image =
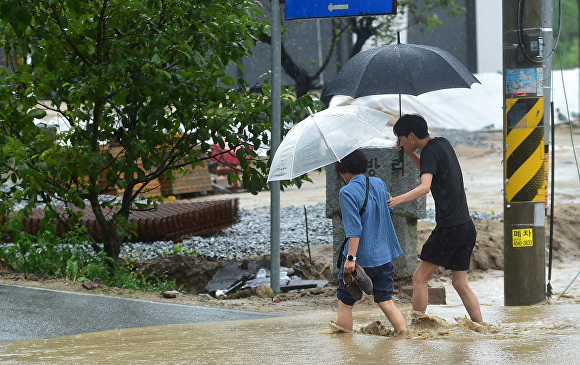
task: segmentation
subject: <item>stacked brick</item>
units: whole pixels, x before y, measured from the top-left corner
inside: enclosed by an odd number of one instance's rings
[[[149,242],[167,240],[178,242],[189,236],[198,236],[210,234],[232,226],[240,221],[239,212],[239,199],[230,199],[214,200],[198,202],[170,202],[159,205],[156,209],[141,211],[132,211],[129,218],[130,222],[137,224],[136,235],[129,238],[130,241]],[[90,234],[97,242],[101,242],[102,236],[100,228],[90,207],[85,207],[84,214],[80,221],[82,225],[86,225]],[[34,235],[38,234],[44,215],[44,210],[34,210],[32,216],[23,219],[23,228],[25,232]],[[57,236],[62,237],[66,232],[66,228],[61,224],[57,224]],[[112,215],[112,211],[104,211],[108,219]]]

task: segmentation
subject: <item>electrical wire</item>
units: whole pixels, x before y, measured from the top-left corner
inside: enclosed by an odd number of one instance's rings
[[[563,88],[564,93],[564,97],[566,108],[567,118],[570,131],[570,136],[573,154],[574,154],[575,162],[578,174],[579,181],[580,183],[580,165],[579,165],[575,146],[573,134],[572,122],[571,122],[569,106],[566,90],[563,74],[562,56],[561,51],[561,47],[558,47],[560,62],[560,69]],[[557,299],[558,301],[562,296],[574,282],[580,274],[580,270],[571,282],[566,288],[559,296]],[[560,16],[561,14],[561,0],[560,1]],[[552,116],[552,123],[554,123],[554,119]],[[553,205],[554,203],[552,200],[551,204]],[[549,291],[551,291],[551,287],[549,287]],[[553,140],[552,143],[556,143]]]
[[[568,289],[572,284],[578,277],[580,274],[580,270],[576,275],[574,279],[572,281],[566,288],[558,297],[557,300],[559,300],[562,296]]]
[[[536,63],[542,63],[546,60],[550,58],[556,49],[557,45],[559,44],[559,40],[561,32],[562,10],[562,0],[558,0],[559,5],[558,24],[558,28],[557,33],[554,44],[549,54],[545,57],[539,60],[533,59],[528,53],[525,48],[523,40],[524,31],[523,26],[523,18],[524,0],[518,0],[517,15],[517,23],[518,47],[515,52],[516,62],[519,64],[524,62],[524,59],[518,60],[518,50],[521,50],[525,57],[530,61]]]
[[[553,99],[550,104],[551,120],[551,161],[550,166],[551,170],[550,173],[551,181],[550,186],[551,190],[550,219],[550,225],[549,229],[550,233],[549,245],[548,274],[548,282],[546,290],[546,297],[550,299],[553,293],[551,284],[553,253],[554,212],[554,202],[555,188],[554,184],[555,180],[555,134],[554,111],[554,104]]]
[[[570,131],[570,137],[572,149],[574,155],[579,181],[580,183],[580,164],[579,166],[575,145],[573,134],[573,129],[571,120],[570,115],[569,105],[564,81],[563,72],[562,57],[560,48],[558,48],[560,53],[560,68],[562,84],[563,85],[564,97],[566,108],[567,118],[568,124]]]

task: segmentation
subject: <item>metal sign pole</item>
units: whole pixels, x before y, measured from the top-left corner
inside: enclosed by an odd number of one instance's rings
[[[281,127],[280,123],[281,117],[281,22],[279,0],[271,0],[271,14],[272,18],[271,25],[272,29],[271,40],[272,62],[271,115],[271,156],[273,157],[280,143],[281,137]],[[270,286],[274,293],[278,292],[280,288],[280,181],[274,181],[270,183],[271,199],[271,233],[270,266]]]

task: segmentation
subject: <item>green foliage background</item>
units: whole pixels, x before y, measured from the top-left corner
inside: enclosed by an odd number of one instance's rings
[[[558,47],[554,53],[553,66],[554,69],[572,69],[580,66],[580,59],[579,38],[580,34],[579,15],[579,4],[577,0],[562,0],[562,28]],[[553,23],[553,27],[555,31],[557,30],[558,2],[554,0],[554,7],[555,11]]]
[[[171,180],[187,167],[204,164],[210,156],[211,144],[230,145],[240,160],[242,186],[252,194],[267,188],[267,161],[259,158],[256,151],[269,145],[271,90],[267,81],[258,93],[251,92],[245,80],[227,75],[226,70],[233,64],[241,68],[240,58],[251,55],[252,49],[259,39],[270,32],[270,25],[252,0],[193,0],[171,1],[145,0],[102,0],[88,1],[66,0],[1,0],[0,5],[0,47],[18,58],[14,68],[0,67],[0,183],[11,182],[10,188],[0,191],[0,213],[7,214],[16,203],[26,206],[10,217],[12,229],[40,203],[45,206],[45,219],[42,230],[48,230],[59,222],[72,231],[78,230],[83,207],[90,206],[102,233],[102,247],[84,233],[95,252],[104,251],[115,265],[125,238],[135,230],[128,220],[132,211],[152,207],[163,199],[141,199],[142,193],[156,186],[159,178]],[[307,105],[317,111],[322,106],[309,94],[297,99],[290,90],[282,89],[282,135],[305,115]],[[57,113],[67,128],[55,131],[39,127],[34,120],[43,118],[48,110]],[[107,198],[104,192],[112,188],[123,192],[120,200]]]

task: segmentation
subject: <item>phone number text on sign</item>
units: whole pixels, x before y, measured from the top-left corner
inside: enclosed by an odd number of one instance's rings
[[[529,247],[533,246],[533,230],[530,228],[526,229],[516,229],[512,230],[512,237],[513,247]]]

